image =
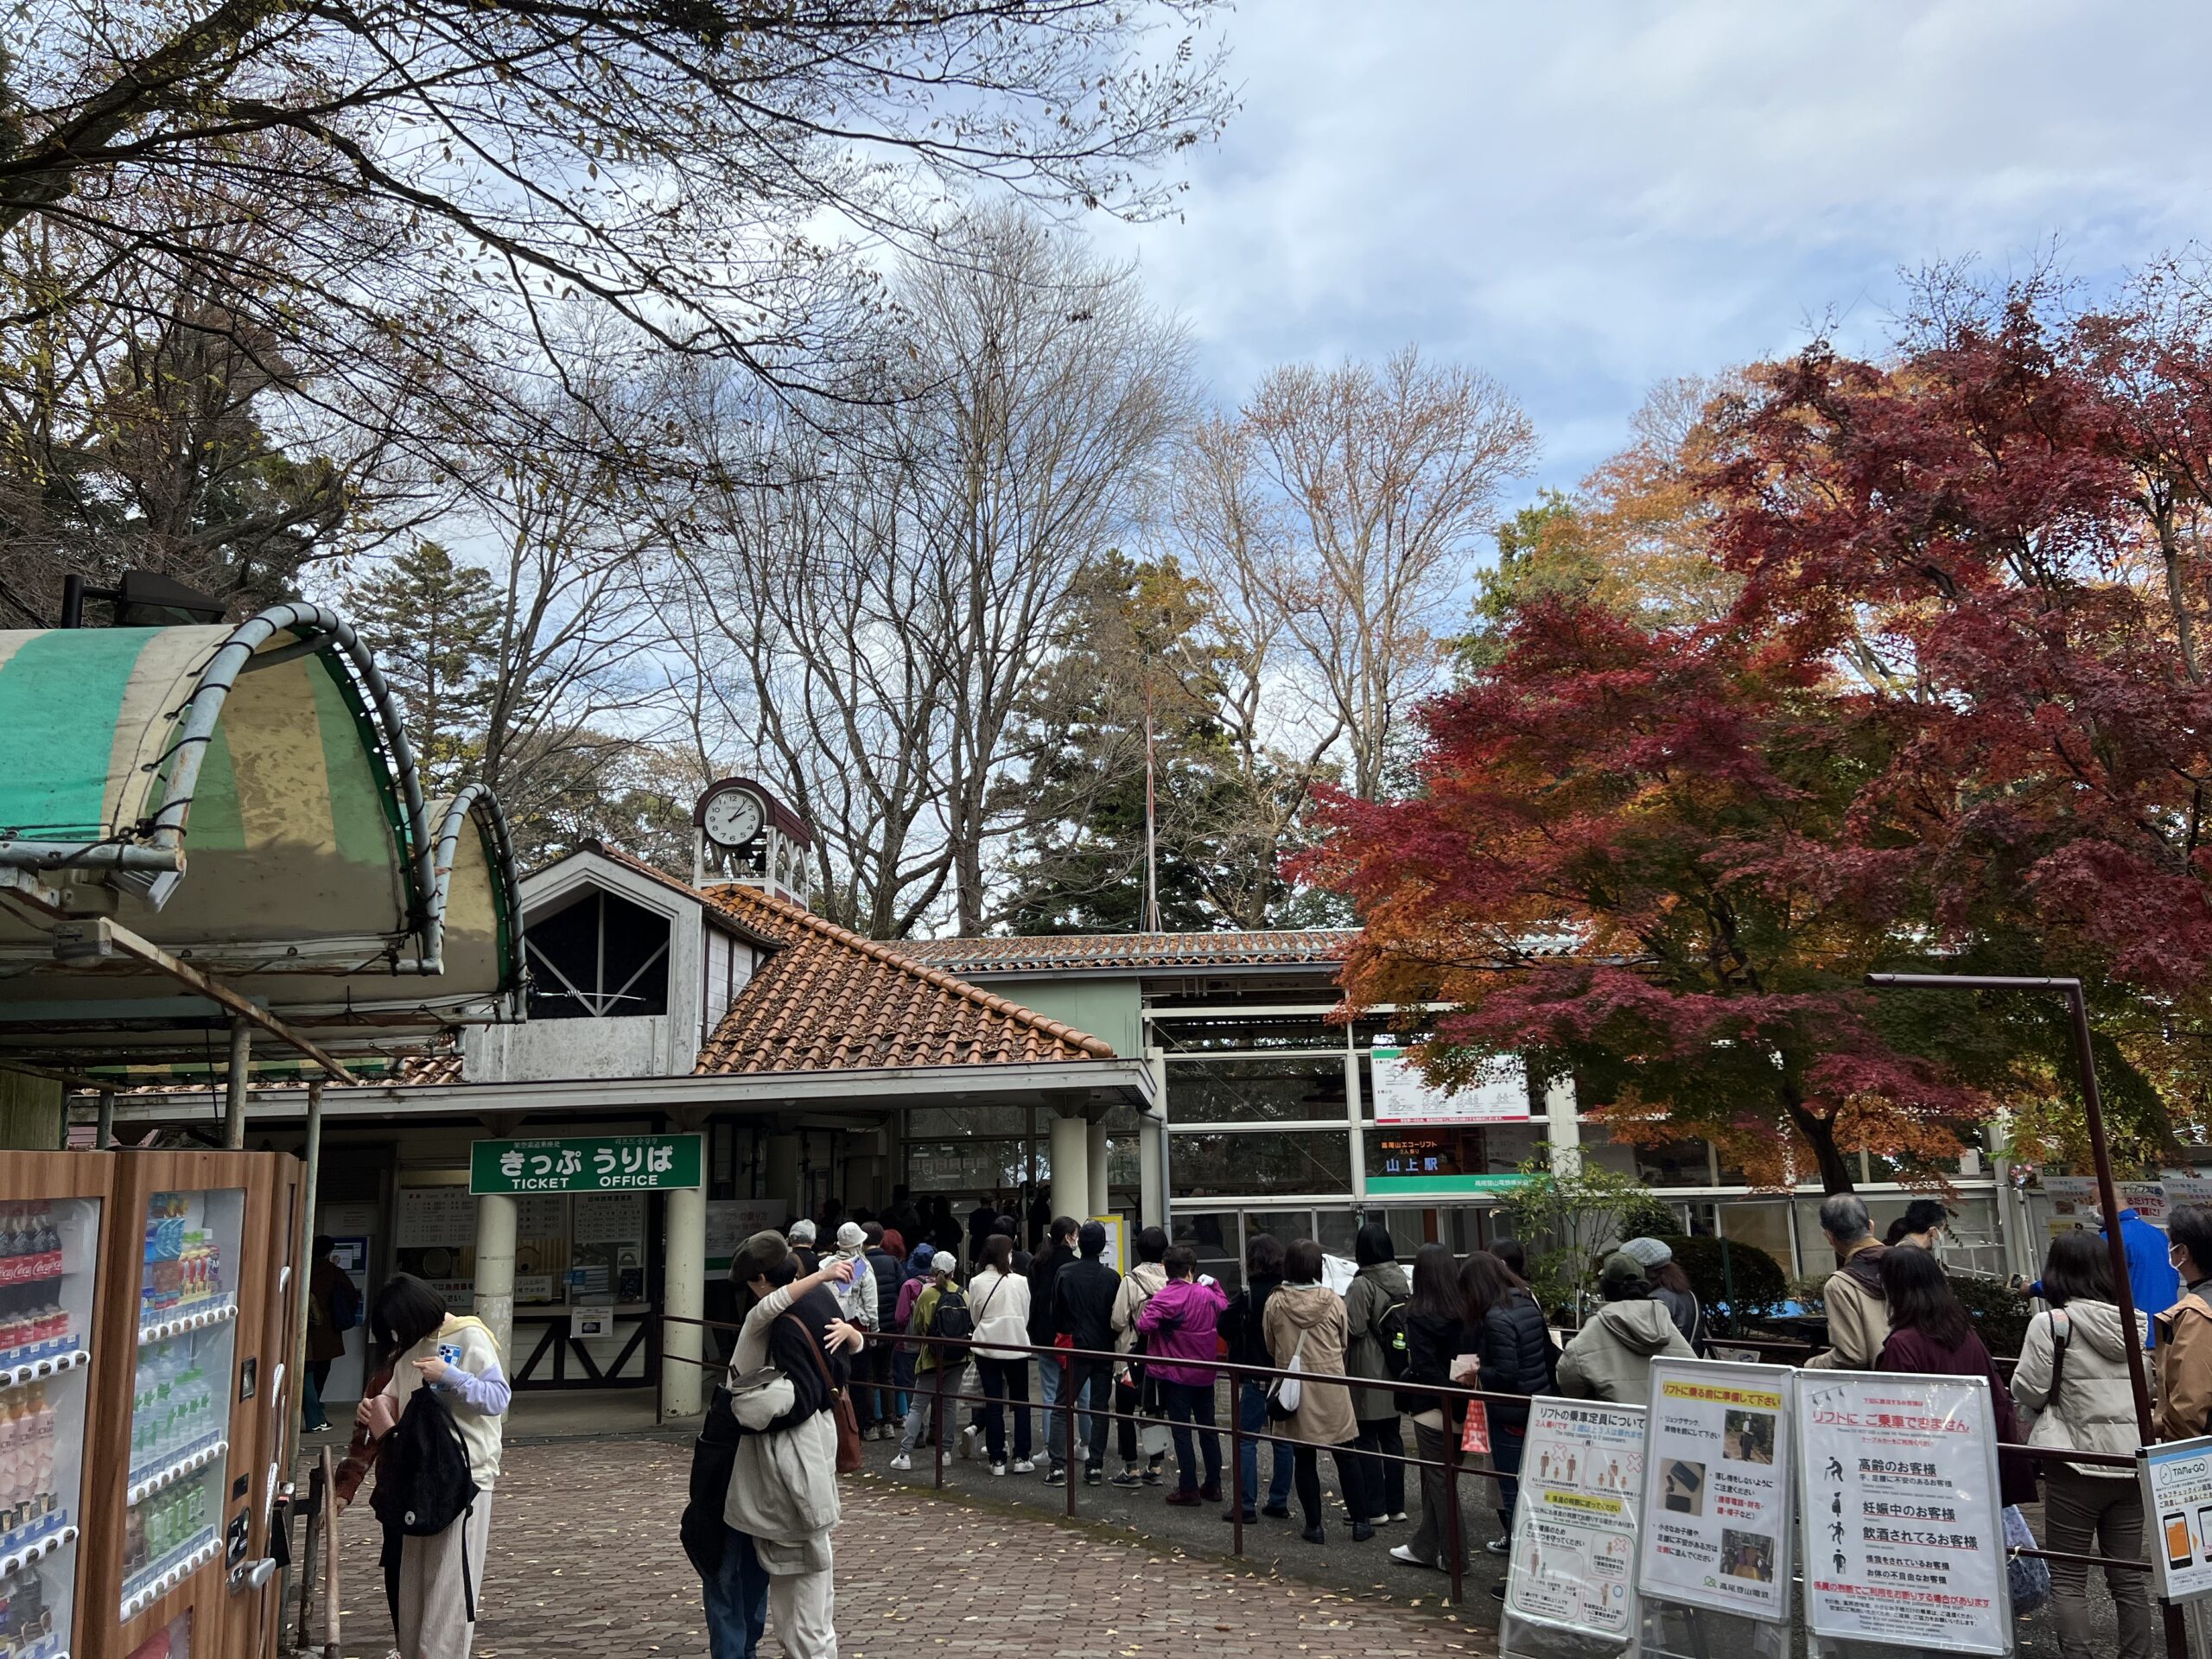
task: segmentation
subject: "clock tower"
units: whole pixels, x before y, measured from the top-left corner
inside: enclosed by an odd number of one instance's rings
[[[740,777],[717,779],[702,792],[695,808],[695,886],[719,878],[753,886],[804,907],[809,904],[809,857],[813,838],[804,822],[757,782]]]

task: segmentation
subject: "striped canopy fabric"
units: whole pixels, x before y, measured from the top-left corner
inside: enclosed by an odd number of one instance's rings
[[[314,1027],[418,1022],[432,1030],[453,1010],[509,996],[520,983],[520,947],[505,829],[488,795],[410,809],[397,781],[413,773],[388,696],[343,622],[310,607],[265,613],[250,656],[230,626],[0,632],[0,842],[86,848],[149,845],[157,816],[174,828],[184,868],[151,895],[93,867],[41,872],[41,879],[276,1010]],[[55,1018],[135,1017],[124,1004],[177,1003],[175,982],[98,964],[75,972],[55,962],[48,923],[0,906],[0,1047],[10,1025],[47,1010]],[[210,673],[226,645],[236,672]]]

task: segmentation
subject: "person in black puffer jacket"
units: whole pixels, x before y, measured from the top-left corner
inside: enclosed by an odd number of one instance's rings
[[[1426,1465],[1440,1464],[1461,1431],[1465,1406],[1459,1401],[1440,1399],[1427,1389],[1454,1386],[1451,1370],[1456,1356],[1476,1351],[1466,1338],[1457,1262],[1447,1246],[1433,1243],[1422,1245],[1415,1255],[1407,1318],[1408,1365],[1395,1400],[1399,1409],[1412,1415],[1417,1455]],[[1455,1542],[1463,1573],[1468,1559],[1465,1519],[1447,1526],[1451,1491],[1442,1467],[1421,1468],[1421,1515],[1411,1542],[1392,1548],[1391,1557],[1407,1564],[1448,1571],[1447,1554]]]
[[[1478,1331],[1477,1351],[1481,1357],[1480,1386],[1484,1391],[1526,1395],[1549,1393],[1555,1389],[1559,1354],[1541,1311],[1527,1285],[1489,1252],[1471,1254],[1460,1272],[1468,1327]],[[1528,1419],[1528,1408],[1491,1404],[1488,1409],[1492,1443],[1491,1466],[1502,1478],[1497,1482],[1501,1535],[1486,1547],[1492,1554],[1507,1554],[1520,1467]]]
[[[1246,1281],[1218,1321],[1218,1328],[1227,1339],[1230,1363],[1271,1368],[1275,1364],[1262,1331],[1268,1301],[1282,1283],[1285,1248],[1273,1235],[1254,1235],[1247,1245]],[[1243,1433],[1250,1436],[1281,1431],[1268,1419],[1266,1381],[1257,1378],[1241,1377],[1235,1390]],[[1294,1471],[1294,1447],[1279,1441],[1274,1446],[1267,1505],[1256,1512],[1274,1518],[1287,1518]],[[1260,1441],[1249,1438],[1243,1440],[1238,1496],[1246,1522],[1255,1519]]]

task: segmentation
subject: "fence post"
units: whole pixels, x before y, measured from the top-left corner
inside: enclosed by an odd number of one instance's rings
[[[1065,1468],[1065,1515],[1071,1519],[1077,1515],[1076,1487],[1083,1465],[1077,1461],[1075,1395],[1076,1381],[1072,1356],[1065,1362],[1061,1390],[1062,1402],[1066,1410],[1066,1449],[1068,1459]]]
[[[302,1652],[308,1649],[326,1488],[327,1456],[310,1470],[303,1542],[301,1557],[300,1600],[295,1649]]]
[[[1457,1608],[1464,1604],[1465,1553],[1458,1482],[1460,1458],[1460,1436],[1452,1433],[1449,1414],[1446,1417],[1445,1475],[1445,1541],[1449,1554],[1452,1605]]]
[[[944,1347],[935,1345],[928,1350],[934,1357],[933,1376],[933,1426],[931,1458],[933,1487],[941,1491],[944,1460],[944,1377],[946,1367],[946,1356]]]
[[[1243,1435],[1242,1428],[1242,1397],[1244,1383],[1241,1376],[1232,1378],[1230,1393],[1230,1489],[1232,1522],[1232,1554],[1243,1556],[1244,1497],[1242,1483]],[[1255,1493],[1257,1483],[1257,1452],[1255,1447]]]

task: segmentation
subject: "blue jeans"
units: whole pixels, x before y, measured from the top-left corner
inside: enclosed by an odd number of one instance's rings
[[[712,1659],[754,1659],[766,1624],[769,1576],[760,1565],[751,1537],[741,1531],[725,1527],[721,1568],[716,1576],[702,1581]]]
[[[1242,1384],[1239,1399],[1240,1428],[1246,1434],[1268,1433],[1266,1385],[1249,1379]],[[1294,1468],[1294,1448],[1286,1444],[1274,1444],[1267,1507],[1280,1509],[1287,1508]],[[1240,1495],[1246,1509],[1256,1508],[1260,1442],[1249,1439],[1243,1441],[1240,1476]]]

